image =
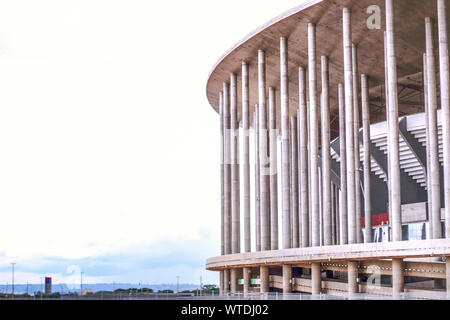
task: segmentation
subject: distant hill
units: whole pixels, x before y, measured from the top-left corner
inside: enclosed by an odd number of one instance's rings
[[[95,291],[93,292],[104,291],[112,291],[117,289],[144,288],[149,288],[156,292],[160,290],[170,290],[177,291],[177,284],[141,284],[139,287],[139,284],[123,283],[115,283],[114,285],[111,283],[99,283],[95,284],[83,283],[83,290],[88,289]],[[41,284],[15,284],[14,289],[15,293],[27,293],[32,294],[39,291],[44,290]],[[66,284],[58,284],[52,284],[52,292],[58,292],[62,294],[73,292],[79,292],[80,288],[80,285]],[[194,290],[199,288],[199,284],[179,284],[179,291],[188,290]],[[0,285],[0,293],[11,293],[13,287],[10,285]]]

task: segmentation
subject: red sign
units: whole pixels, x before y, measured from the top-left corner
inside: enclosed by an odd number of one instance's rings
[[[382,214],[372,215],[372,226],[375,227],[386,225],[389,225],[389,213],[386,213]],[[362,228],[365,228],[365,217],[363,217],[362,220]]]

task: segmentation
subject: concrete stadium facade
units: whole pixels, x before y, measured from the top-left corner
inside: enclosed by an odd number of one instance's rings
[[[221,293],[230,295],[274,292],[342,295],[364,293],[398,296],[405,292],[450,295],[450,132],[448,26],[449,8],[446,0],[364,0],[352,1],[310,0],[274,19],[247,36],[220,58],[210,74],[207,85],[207,98],[220,117],[221,175],[221,255],[207,260],[206,269],[220,272]]]

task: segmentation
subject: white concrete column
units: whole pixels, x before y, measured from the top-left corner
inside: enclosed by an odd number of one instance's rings
[[[347,185],[347,196],[348,218],[348,244],[354,244],[357,242],[356,215],[356,201],[355,168],[354,123],[353,93],[352,64],[351,22],[350,11],[348,8],[343,8],[343,26],[344,60],[345,92],[346,130]]]
[[[316,60],[316,28],[314,24],[310,23],[308,26],[308,38],[309,82],[310,116],[310,159],[311,163],[310,167],[311,177],[310,185],[311,199],[312,233],[312,246],[315,247],[320,246],[320,214],[319,191],[319,175],[317,159],[318,161],[318,145],[319,141],[318,132],[318,123],[317,119],[318,115],[317,87]]]
[[[367,77],[364,73],[361,77],[361,85],[362,107],[363,132],[364,156],[364,199],[365,233],[365,243],[371,243],[373,239],[372,224],[371,191],[371,142],[370,119],[369,96],[369,92],[368,81]]]
[[[231,120],[231,162],[232,196],[232,254],[240,253],[240,180],[239,157],[239,126],[237,102],[237,75],[231,72],[230,79],[230,98]]]
[[[319,263],[312,263],[311,266],[311,271],[312,283],[311,281],[312,289],[312,295],[319,295],[321,292],[322,283],[321,274],[321,264]]]
[[[270,166],[270,160],[268,156],[267,114],[266,101],[266,77],[265,56],[265,52],[259,49],[258,54],[258,85],[259,107],[259,126],[260,130],[259,134],[260,156],[260,201],[261,223],[261,251],[266,251],[270,250],[270,190],[269,184]]]
[[[237,286],[238,274],[238,270],[234,268],[232,269],[230,269],[230,293],[232,294],[236,294],[237,292]]]
[[[282,266],[283,286],[283,292],[284,294],[288,294],[292,293],[292,266],[290,265],[284,265]]]
[[[224,233],[225,255],[232,254],[232,239],[231,216],[232,212],[231,203],[232,198],[231,193],[231,140],[230,127],[231,123],[230,118],[229,87],[227,83],[223,83],[223,98],[224,118],[225,142],[224,155],[225,159],[224,170],[224,198],[225,196],[224,205],[225,212]]]
[[[348,244],[348,227],[347,204],[347,160],[346,153],[347,155],[346,146],[346,123],[345,104],[345,100],[344,87],[341,83],[338,86],[339,114],[339,121],[340,143],[340,176],[341,180],[340,205],[339,209],[340,213],[340,243],[343,245]]]
[[[348,291],[349,295],[355,294],[359,293],[358,274],[358,268],[359,270],[358,262],[353,261],[349,261],[348,264]]]
[[[259,142],[259,108],[257,104],[255,107],[254,120],[255,134],[254,132],[255,144],[255,226],[256,250],[257,252],[261,251],[261,224],[260,219],[261,221],[260,206],[260,175]]]
[[[270,148],[269,146],[270,154],[270,219],[271,241],[271,250],[279,250],[278,235],[278,189],[277,158],[277,145],[278,133],[276,119],[276,95],[274,87],[269,87],[269,130]]]
[[[224,229],[225,215],[224,217],[225,210],[225,206],[224,199],[225,201],[224,192],[224,166],[225,162],[224,155],[224,141],[225,143],[224,134],[225,134],[224,129],[224,117],[223,94],[222,90],[219,95],[219,103],[220,125],[220,151],[221,173],[221,182],[220,186],[221,198],[221,255],[225,255],[225,251],[224,236],[225,236]],[[221,271],[221,279],[223,283],[223,274]]]
[[[243,289],[244,297],[247,296],[250,291],[251,270],[250,268],[249,268],[243,268]]]
[[[403,259],[392,259],[392,278],[393,294],[394,298],[398,298],[400,293],[404,292],[404,270]]]
[[[388,128],[390,123],[389,118],[389,90],[388,67],[387,43],[387,34],[385,30],[384,35],[384,40],[385,62],[385,98],[386,116],[386,120]],[[389,221],[389,233],[390,241],[392,241],[392,199],[391,188],[390,181],[391,183],[390,168],[390,158],[388,155],[387,160],[388,169],[387,176],[388,199]],[[389,153],[390,147],[390,132],[391,131],[387,130],[387,149]]]
[[[434,52],[433,23],[430,17],[425,19],[426,33],[426,44],[427,70],[428,106],[429,144],[428,146],[430,150],[430,168],[429,173],[431,181],[431,201],[432,213],[431,211],[433,225],[432,230],[434,239],[442,238],[441,221],[440,175],[439,152],[437,121],[437,95],[436,72],[436,65]]]
[[[402,241],[401,197],[399,143],[398,103],[397,72],[397,67],[395,47],[395,38],[394,15],[393,0],[386,0],[386,21],[388,73],[389,99],[389,136],[390,142],[389,149],[390,166],[389,171],[391,188],[390,192],[392,197],[392,229],[393,241]]]
[[[361,176],[360,168],[361,170],[360,147],[360,138],[359,134],[360,124],[360,117],[359,94],[359,84],[358,61],[357,49],[356,45],[352,44],[352,67],[353,89],[353,99],[354,121],[354,140],[355,162],[355,194],[356,204],[355,208],[356,212],[356,233],[357,243],[362,243],[362,231],[361,224],[362,220],[361,217],[362,213],[361,192],[361,181],[360,174]]]
[[[281,115],[282,159],[281,185],[282,193],[282,222],[283,226],[282,230],[283,238],[283,248],[286,249],[291,248],[290,240],[291,236],[290,203],[290,143],[289,114],[289,95],[288,62],[288,39],[283,37],[280,40],[280,77],[281,81],[280,85],[281,103]]]
[[[301,243],[302,247],[310,247],[309,224],[309,195],[308,158],[308,120],[307,115],[306,92],[306,85],[305,70],[301,67],[299,70],[299,107],[300,151],[300,156],[299,160],[300,164],[300,194],[302,229],[301,231],[302,237]]]
[[[269,267],[265,266],[261,266],[260,269],[260,278],[261,282],[260,287],[260,292],[263,293],[267,293],[270,291],[269,286],[270,277],[269,276]]]
[[[334,184],[331,184],[331,233],[332,245],[336,245],[336,209],[335,192],[335,188]]]
[[[225,269],[224,271],[223,269],[224,279],[223,294],[228,294],[230,291],[230,271],[229,269]]]
[[[446,0],[437,0],[438,14],[439,44],[440,78],[441,100],[441,105],[442,133],[444,162],[444,195],[445,219],[445,228],[446,238],[450,238],[450,99],[449,95],[450,89],[450,84],[449,61],[447,23],[447,19]]]
[[[429,134],[428,109],[428,98],[427,63],[426,52],[423,56],[423,63],[424,99],[425,120],[426,134],[426,152],[427,168],[426,172],[427,190],[427,198],[428,220],[428,226],[427,230],[428,234],[428,238],[433,239],[433,234],[432,229],[433,231],[432,214],[432,208],[431,201],[432,197],[431,192],[431,184],[430,171],[429,173],[431,167],[430,162],[430,149],[428,146],[430,145],[429,140],[430,135]]]
[[[250,192],[250,125],[249,96],[249,67],[246,62],[242,62],[242,107],[243,127],[244,141],[243,139],[244,155],[243,163],[244,175],[244,252],[251,252],[251,214],[250,203],[251,199]]]
[[[328,57],[322,56],[321,59],[322,83],[322,110],[321,114],[322,148],[322,192],[323,206],[322,210],[323,214],[323,231],[324,245],[328,246],[332,245],[332,218],[331,176],[331,161],[330,138],[330,109],[329,86],[329,74]]]
[[[292,248],[299,248],[299,223],[298,204],[299,206],[298,197],[298,151],[297,128],[297,121],[296,117],[290,117],[291,145],[291,207],[292,213]]]

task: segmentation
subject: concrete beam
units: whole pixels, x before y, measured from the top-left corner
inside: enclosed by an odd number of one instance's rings
[[[227,269],[233,267],[245,267],[265,265],[298,264],[316,262],[343,261],[358,261],[382,259],[403,258],[419,258],[444,257],[450,255],[450,243],[445,239],[436,239],[432,240],[404,241],[398,242],[359,244],[313,248],[304,248],[290,249],[275,251],[252,253],[244,253],[233,255],[215,257],[207,260],[207,270],[218,270]]]

